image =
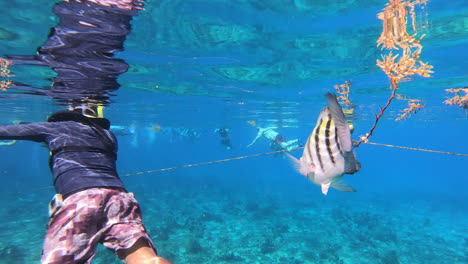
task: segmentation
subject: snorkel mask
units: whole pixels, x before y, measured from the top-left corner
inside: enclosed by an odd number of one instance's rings
[[[103,118],[103,110],[104,106],[95,104],[85,103],[83,103],[79,105],[69,105],[68,110],[72,111],[77,112],[89,118]]]

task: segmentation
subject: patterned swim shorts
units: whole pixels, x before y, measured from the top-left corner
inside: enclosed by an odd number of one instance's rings
[[[115,252],[122,249],[128,249],[141,238],[145,239],[151,247],[155,248],[143,225],[139,206],[132,193],[128,193],[118,190],[94,188],[81,191],[71,195],[63,201],[56,201],[55,196],[51,203],[51,215],[44,243],[41,263],[46,264],[84,264],[91,263],[98,243],[102,243],[107,248]]]

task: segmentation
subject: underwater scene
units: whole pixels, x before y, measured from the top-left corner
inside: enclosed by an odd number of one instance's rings
[[[160,255],[176,264],[206,263],[211,264],[468,264],[468,2],[461,0],[340,0],[324,1],[302,0],[73,0],[66,1],[34,0],[0,1],[3,8],[0,21],[0,125],[13,125],[43,122],[55,112],[77,106],[94,107],[112,123],[110,129],[118,140],[117,171],[126,188],[139,201],[145,226]],[[55,194],[47,146],[27,138],[6,139],[0,134],[0,235],[0,264],[39,263],[49,218],[49,203]],[[113,252],[99,244],[93,264],[123,263]]]

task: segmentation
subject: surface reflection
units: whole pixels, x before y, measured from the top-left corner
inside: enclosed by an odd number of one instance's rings
[[[52,85],[44,89],[39,89],[23,83],[14,83],[12,87],[23,92],[49,96],[57,100],[61,103],[69,103],[89,102],[105,104],[110,102],[111,93],[120,87],[116,77],[128,70],[128,65],[124,60],[114,57],[115,53],[124,50],[124,42],[131,29],[130,21],[137,11],[99,5],[88,1],[84,3],[72,1],[57,3],[53,8],[53,12],[60,20],[57,26],[51,28],[47,41],[37,49],[37,55],[31,56],[9,56],[5,57],[14,65],[33,65],[48,66],[58,74],[52,80]]]

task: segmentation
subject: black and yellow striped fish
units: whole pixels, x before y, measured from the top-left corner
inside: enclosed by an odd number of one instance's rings
[[[299,160],[288,154],[295,164],[298,171],[314,183],[321,186],[322,193],[326,195],[330,187],[343,191],[352,192],[356,191],[341,179],[344,174],[352,174],[356,172],[360,169],[360,163],[358,162],[352,149],[351,133],[349,127],[342,109],[337,101],[336,96],[330,93],[325,94],[328,106],[321,111],[316,125],[309,137],[305,146],[303,154]]]

